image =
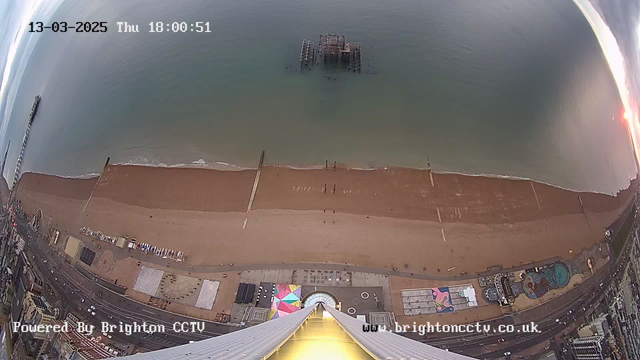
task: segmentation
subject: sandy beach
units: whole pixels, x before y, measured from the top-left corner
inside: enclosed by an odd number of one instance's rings
[[[27,213],[43,208],[45,223],[75,234],[82,225],[107,233],[133,236],[144,242],[184,251],[189,257],[188,263],[195,266],[226,264],[266,264],[312,262],[344,263],[447,276],[468,272],[478,272],[499,264],[506,267],[557,257],[566,257],[603,239],[603,231],[627,205],[637,183],[615,197],[601,194],[571,192],[531,181],[435,173],[414,169],[358,170],[344,169],[297,170],[281,167],[263,167],[252,211],[245,213],[257,171],[222,171],[199,169],[175,169],[126,166],[109,166],[101,178],[87,208],[83,211],[97,179],[81,180],[26,173],[20,181],[18,195]]]

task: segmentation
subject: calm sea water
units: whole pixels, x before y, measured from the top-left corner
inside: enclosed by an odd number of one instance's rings
[[[399,166],[426,168],[429,162],[435,170],[526,177],[574,189],[612,193],[627,186],[636,169],[618,92],[597,41],[585,18],[570,0],[532,2],[525,0],[321,0],[243,0],[195,1],[153,0],[94,2],[66,0],[50,21],[109,21],[108,33],[44,33],[35,47],[19,89],[8,129],[11,146],[5,175],[12,174],[33,96],[39,93],[43,98],[30,138],[22,170],[74,176],[98,172],[109,155],[114,163],[179,164],[222,162],[255,168],[262,150],[266,150],[266,164],[311,165],[335,160],[354,167]],[[364,73],[357,74],[317,69],[304,74],[296,70],[301,41],[329,32],[344,34],[349,41],[362,42]],[[209,22],[212,33],[148,33],[148,22]],[[140,33],[117,33],[116,20],[139,24]]]

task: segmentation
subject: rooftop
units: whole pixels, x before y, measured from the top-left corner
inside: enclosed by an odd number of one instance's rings
[[[32,293],[31,292],[30,296],[36,307],[41,310],[44,314],[49,315],[53,315],[49,309],[48,309],[46,301],[40,296]]]

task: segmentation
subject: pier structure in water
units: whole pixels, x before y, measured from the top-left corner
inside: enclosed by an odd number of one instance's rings
[[[13,188],[17,182],[20,176],[21,172],[21,167],[22,161],[26,147],[30,132],[32,124],[36,114],[39,103],[41,99],[40,95],[37,95],[34,100],[31,111],[29,115],[27,128],[24,135],[21,147],[20,153],[17,160],[14,176],[11,188]]]
[[[361,43],[347,42],[346,37],[342,35],[330,33],[320,35],[317,50],[315,44],[309,40],[303,40],[300,55],[300,65],[301,69],[310,69],[315,65],[319,64],[321,59],[325,66],[330,65],[346,66],[348,71],[361,72],[362,64],[362,60]]]

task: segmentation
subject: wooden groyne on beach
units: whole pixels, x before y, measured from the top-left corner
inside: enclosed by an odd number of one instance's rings
[[[248,219],[247,217],[249,212],[251,211],[255,197],[258,187],[261,173],[264,161],[265,151],[263,150],[260,158],[258,168],[256,172],[256,176],[254,182],[254,183],[249,200],[245,218],[243,226],[243,229],[246,228],[247,223]]]
[[[29,136],[32,124],[36,114],[39,103],[41,99],[40,95],[37,95],[34,100],[30,114],[28,119],[28,123],[22,143],[20,153],[18,157],[13,180],[11,188],[13,188],[17,182],[20,177],[21,171],[21,165],[24,154]]]

